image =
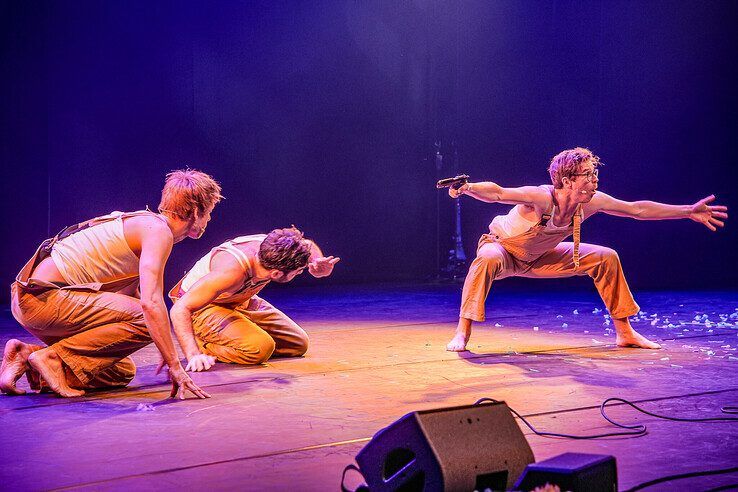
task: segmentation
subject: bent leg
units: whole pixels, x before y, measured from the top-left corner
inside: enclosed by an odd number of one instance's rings
[[[18,299],[14,298],[13,313],[26,330],[50,345],[28,357],[29,365],[42,376],[53,390],[63,396],[76,396],[82,393],[71,388],[105,387],[103,382],[108,381],[117,386],[130,380],[130,367],[120,375],[112,368],[112,373],[118,377],[110,379],[106,376],[95,383],[98,374],[103,373],[122,359],[151,342],[143,317],[142,308],[138,299],[114,293],[61,289],[52,289],[38,294],[20,293]]]
[[[466,276],[462,292],[462,297],[460,313],[460,317],[479,322],[485,321],[485,302],[491,288],[493,280],[509,276],[512,266],[512,260],[509,254],[498,242],[486,242],[480,246]]]
[[[130,357],[125,357],[111,366],[97,373],[87,384],[86,388],[97,388],[124,387],[128,385],[134,378],[136,374],[136,365]]]
[[[464,282],[459,319],[454,337],[447,345],[446,350],[451,351],[462,351],[466,349],[466,345],[471,335],[472,321],[481,322],[485,320],[485,302],[490,290],[493,280],[511,275],[514,270],[514,264],[510,255],[499,243],[486,241],[483,235],[475,258],[470,267]]]
[[[64,329],[68,333],[75,332],[48,347],[54,351],[76,376],[82,388],[101,388],[109,381],[113,387],[127,384],[135,373],[135,368],[130,360],[123,362],[129,355],[152,342],[151,338],[145,323],[140,300],[120,294],[108,292],[84,292],[67,290],[60,293],[66,298],[60,305],[59,318],[54,325],[53,335]]]
[[[634,346],[642,348],[659,349],[660,345],[647,339],[633,329],[628,318],[638,313],[640,309],[634,299],[625,279],[621,263],[617,253],[611,248],[583,243],[580,244],[580,266],[575,270],[573,260],[573,243],[568,242],[560,244],[534,262],[530,270],[522,274],[525,276],[551,278],[586,274],[592,278],[601,297],[612,318],[617,335],[617,346]]]
[[[296,357],[304,355],[308,349],[309,341],[308,334],[295,322],[282,312],[260,297],[254,296],[250,301],[246,309],[239,307],[239,311],[265,331],[274,339],[275,344],[274,357]]]
[[[193,327],[197,341],[203,353],[213,356],[220,362],[251,365],[263,363],[271,357],[275,350],[275,340],[264,330],[233,307],[211,304],[193,314]]]
[[[584,243],[580,243],[580,263],[579,268],[575,269],[573,261],[573,242],[562,242],[553,249],[543,255],[534,262],[529,270],[521,275],[529,277],[548,278],[567,277],[577,275],[587,275],[592,278],[603,302],[613,318],[623,318],[638,314],[639,307],[635,301],[625,279],[619,257],[613,249],[601,246]]]

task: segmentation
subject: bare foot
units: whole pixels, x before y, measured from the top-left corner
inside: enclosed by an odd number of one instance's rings
[[[20,378],[30,367],[27,361],[30,354],[41,347],[24,343],[16,339],[11,339],[6,342],[0,370],[0,392],[10,395],[21,395],[26,393],[25,390],[16,387],[16,383]]]
[[[30,387],[33,391],[40,392],[44,389],[48,389],[48,387],[45,383],[45,381],[41,380],[39,373],[33,368],[28,363],[28,367],[25,374]]]
[[[70,388],[67,382],[63,364],[58,355],[51,349],[47,347],[31,354],[28,358],[28,362],[32,368],[38,371],[41,378],[46,381],[51,390],[63,397],[75,397],[84,395],[84,391]]]
[[[472,320],[464,317],[460,317],[456,329],[455,334],[451,341],[447,344],[446,351],[461,352],[466,350],[466,346],[470,338],[472,330]]]
[[[632,347],[650,349],[660,349],[661,347],[658,343],[652,342],[634,330],[631,330],[631,332],[623,335],[617,333],[616,342],[618,347]]]
[[[466,350],[466,345],[469,339],[469,335],[462,332],[457,331],[455,335],[449,343],[447,344],[446,349],[448,351],[457,352],[461,352]]]
[[[634,330],[628,318],[624,317],[625,318],[612,318],[613,323],[616,333],[616,344],[620,347],[633,347],[649,349],[660,349],[661,347],[658,343],[652,342]]]

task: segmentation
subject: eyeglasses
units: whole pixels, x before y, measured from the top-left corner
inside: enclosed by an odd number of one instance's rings
[[[593,178],[598,178],[599,170],[596,168],[592,170],[585,173],[575,173],[570,176],[585,176],[587,180],[591,182]]]

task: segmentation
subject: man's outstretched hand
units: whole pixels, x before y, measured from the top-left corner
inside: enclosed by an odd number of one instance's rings
[[[716,231],[718,226],[723,228],[724,224],[723,220],[728,218],[727,207],[719,205],[710,205],[715,199],[715,195],[711,195],[697,202],[692,206],[689,218],[696,222],[701,223],[711,230]]]
[[[313,261],[308,264],[308,270],[311,275],[318,278],[329,276],[332,272],[334,265],[341,259],[333,256],[329,256],[327,257],[323,257],[317,258]]]
[[[176,368],[168,367],[168,376],[172,383],[172,389],[170,394],[170,398],[178,398],[184,400],[186,391],[190,391],[196,396],[201,399],[210,398],[210,395],[194,383],[182,366],[178,363]],[[164,361],[161,360],[156,370],[156,374],[162,371],[166,365]]]

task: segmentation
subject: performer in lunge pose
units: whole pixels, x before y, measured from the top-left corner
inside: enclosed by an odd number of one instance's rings
[[[172,395],[184,398],[186,389],[202,399],[209,396],[193,382],[181,366],[172,338],[167,310],[164,302],[163,279],[164,268],[173,245],[187,237],[197,239],[203,234],[214,206],[221,200],[220,187],[209,175],[193,170],[180,170],[168,174],[163,190],[158,214],[147,210],[126,213],[116,212],[69,227],[53,238],[45,240],[20,272],[11,288],[11,306],[14,317],[29,332],[48,345],[44,348],[12,340],[6,343],[0,374],[0,391],[9,394],[22,394],[15,384],[25,371],[33,389],[39,389],[39,376],[51,390],[64,397],[81,396],[86,389],[126,386],[135,376],[135,366],[129,355],[154,341],[168,367],[172,382]]]
[[[302,328],[287,316],[257,295],[270,281],[287,283],[307,269],[316,279],[330,275],[339,258],[331,256],[325,257],[318,246],[295,228],[274,230],[270,233],[239,237],[217,246],[201,259],[169,293],[174,302],[170,312],[175,332],[188,360],[186,371],[206,371],[217,361],[240,364],[260,364],[272,357],[291,357],[304,355],[308,347],[308,336]]]
[[[552,159],[549,169],[552,185],[505,188],[491,182],[466,183],[459,187],[449,189],[450,197],[456,198],[463,194],[485,202],[496,202],[515,205],[508,214],[495,217],[489,226],[490,232],[482,236],[478,245],[477,256],[471,265],[463,287],[460,316],[455,335],[446,347],[450,351],[464,351],[471,335],[472,322],[485,320],[485,301],[494,280],[512,276],[550,278],[588,275],[593,278],[596,287],[611,316],[617,334],[616,345],[655,349],[661,347],[635,331],[628,320],[640,310],[627,285],[617,253],[609,248],[579,242],[580,222],[598,212],[644,220],[656,220],[689,218],[714,231],[727,219],[727,206],[711,205],[715,197],[711,195],[691,205],[671,205],[649,201],[626,202],[597,191],[599,158],[584,147],[562,151]],[[573,233],[573,242],[562,241]]]

